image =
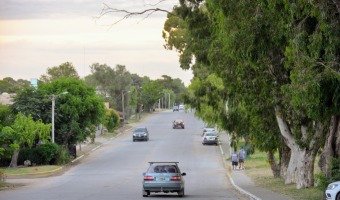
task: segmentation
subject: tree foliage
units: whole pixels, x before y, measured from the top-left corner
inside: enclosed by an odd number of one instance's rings
[[[21,113],[18,113],[14,122],[11,126],[6,126],[1,130],[1,134],[0,141],[4,144],[8,145],[9,150],[13,152],[11,167],[17,167],[17,161],[19,152],[21,148],[25,146],[32,147],[37,141],[48,142],[50,136],[51,124],[45,124],[40,120],[34,121],[31,115],[26,116]]]
[[[169,15],[164,29],[167,49],[176,48],[180,54],[180,62],[183,69],[193,68],[194,78],[185,96],[186,103],[197,109],[197,114],[204,119],[208,119],[218,124],[224,129],[237,136],[250,137],[250,141],[260,148],[269,152],[279,148],[283,141],[289,146],[292,152],[286,177],[286,184],[296,181],[298,189],[314,185],[313,176],[313,161],[324,140],[332,115],[338,115],[339,59],[339,20],[335,4],[331,1],[316,2],[258,1],[252,1],[246,0],[238,1],[208,0],[204,2],[200,1],[189,1],[181,0],[179,5],[172,10],[175,15]],[[216,87],[221,79],[221,87]],[[298,156],[303,157],[296,162]],[[298,162],[309,163],[304,165]]]
[[[64,62],[66,63],[63,63],[58,66],[50,67],[47,69],[47,73],[43,75],[41,75],[40,79],[43,83],[44,82],[48,83],[59,78],[74,78],[79,79],[79,76],[77,72],[72,63],[68,62]]]

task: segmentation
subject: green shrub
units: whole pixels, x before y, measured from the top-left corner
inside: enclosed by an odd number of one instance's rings
[[[42,144],[36,147],[34,151],[35,160],[37,164],[44,164],[42,165],[49,164],[55,164],[55,163],[60,151],[60,147],[57,144],[53,143],[48,143],[46,144]]]
[[[331,167],[331,171],[332,177],[330,178],[325,177],[325,175],[323,174],[318,174],[317,176],[318,182],[319,180],[318,186],[321,190],[325,190],[330,183],[340,180],[340,158],[333,158],[332,161]]]
[[[70,162],[70,158],[68,149],[63,147],[61,148],[60,149],[60,150],[56,158],[56,162],[55,164],[59,165],[68,164],[66,163]]]

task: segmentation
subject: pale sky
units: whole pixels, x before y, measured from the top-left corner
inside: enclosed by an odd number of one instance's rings
[[[147,18],[143,17],[133,17],[122,21],[110,28],[109,25],[122,17],[118,15],[111,15],[96,21],[92,18],[99,15],[105,3],[115,8],[133,11],[139,11],[149,8],[148,4],[155,4],[160,0],[111,0],[107,1],[89,0],[0,0],[0,79],[7,77],[29,80],[33,78],[38,78],[47,72],[47,68],[57,66],[65,62],[71,62],[81,77],[90,74],[89,66],[95,63],[106,64],[114,68],[118,64],[126,66],[127,70],[140,76],[147,76],[153,79],[161,78],[162,75],[167,75],[173,78],[179,78],[188,86],[193,75],[191,71],[184,71],[179,67],[178,56],[177,52],[163,49],[164,41],[162,37],[162,31],[166,16],[165,12],[152,15]],[[160,3],[157,7],[170,10],[179,0],[169,0]]]

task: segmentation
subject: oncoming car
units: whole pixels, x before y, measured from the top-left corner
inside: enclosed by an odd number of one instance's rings
[[[330,184],[329,184],[325,192],[326,196],[326,200],[340,200],[340,181],[336,181],[338,182],[334,182]]]
[[[134,143],[136,140],[140,140],[147,141],[149,140],[149,136],[148,129],[145,127],[136,127],[133,131],[133,136],[132,134],[133,140]]]
[[[149,167],[146,172],[143,173],[144,178],[143,179],[143,197],[149,196],[151,192],[158,193],[177,193],[179,197],[184,197],[184,184],[185,182],[183,177],[187,174],[181,172],[178,166],[178,162],[149,162]]]
[[[184,121],[180,119],[177,119],[173,121],[173,129],[178,128],[180,128],[184,129],[185,128]]]

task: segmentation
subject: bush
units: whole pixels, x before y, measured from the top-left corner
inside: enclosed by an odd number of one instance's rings
[[[22,148],[19,153],[18,164],[19,165],[23,165],[25,160],[30,160],[32,164],[42,165],[51,164],[55,164],[58,157],[60,153],[61,149],[57,144],[53,143],[48,143],[46,144],[41,144],[34,148]]]
[[[46,144],[42,144],[36,147],[34,151],[35,160],[37,164],[44,164],[42,165],[49,164],[55,164],[56,161],[60,151],[60,147],[57,144],[53,143],[48,143]]]
[[[68,149],[67,149],[63,147],[64,148],[60,148],[60,150],[57,156],[56,160],[56,164],[59,165],[68,164],[66,163],[70,162],[70,158]]]
[[[325,177],[325,175],[323,174],[319,174],[317,177],[319,182],[318,186],[321,190],[325,190],[330,183],[340,180],[340,158],[333,158],[332,161],[331,167],[331,171],[332,177],[330,178]]]

